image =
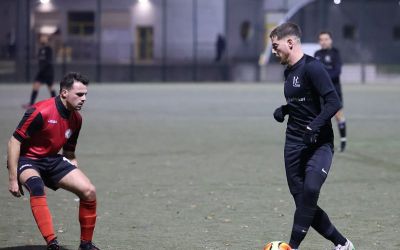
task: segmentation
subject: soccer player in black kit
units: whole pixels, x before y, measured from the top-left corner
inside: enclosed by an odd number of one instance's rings
[[[294,23],[284,23],[273,30],[270,35],[273,54],[277,56],[281,64],[286,65],[285,75],[284,92],[287,104],[275,109],[274,118],[279,122],[284,122],[285,116],[289,114],[286,133],[286,139],[284,153],[286,174],[290,192],[293,196],[296,206],[293,225],[289,244],[294,250],[298,249],[310,227],[313,227],[316,231],[335,245],[335,250],[354,250],[353,244],[340,233],[331,222],[327,214],[317,204],[321,187],[325,181],[329,172],[333,155],[333,132],[330,118],[341,108],[341,103],[328,74],[323,65],[316,59],[303,53],[300,39],[302,30]]]
[[[34,81],[31,94],[30,101],[28,104],[23,104],[23,108],[27,109],[31,107],[35,103],[41,84],[45,83],[48,87],[51,97],[55,97],[56,93],[53,86],[54,79],[53,56],[53,52],[52,48],[47,44],[49,43],[48,36],[40,36],[40,47],[38,51],[38,63],[39,69]]]
[[[324,31],[319,33],[319,42],[321,49],[315,52],[314,57],[322,62],[328,72],[333,84],[340,99],[343,105],[343,99],[341,86],[340,82],[341,66],[342,68],[341,58],[338,50],[332,46],[332,37],[331,33],[327,31]],[[335,115],[341,139],[340,150],[342,153],[345,149],[346,145],[346,122],[344,114],[341,108]]]

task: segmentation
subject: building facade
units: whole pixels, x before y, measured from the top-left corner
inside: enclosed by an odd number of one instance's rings
[[[268,33],[281,21],[288,20],[298,23],[303,31],[303,42],[315,43],[319,32],[323,30],[330,30],[334,36],[335,46],[341,50],[344,63],[389,65],[395,69],[400,59],[400,53],[395,53],[400,48],[400,6],[397,0],[341,0],[339,5],[329,0],[145,0],[1,0],[0,5],[0,21],[3,25],[0,30],[0,82],[30,82],[36,71],[36,55],[41,34],[49,35],[54,52],[54,58],[57,80],[66,72],[74,70],[82,71],[95,81],[222,81],[226,80],[253,81],[262,79],[279,80],[280,76],[272,58],[266,69],[259,68],[257,63],[259,55],[268,44]],[[221,59],[217,55],[217,36],[223,37],[224,44]],[[268,77],[261,77],[264,73]]]

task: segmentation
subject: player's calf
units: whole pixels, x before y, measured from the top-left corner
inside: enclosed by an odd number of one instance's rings
[[[97,208],[96,200],[88,201],[82,200],[80,201],[79,212],[79,220],[81,228],[81,241],[86,242],[91,242],[93,238],[93,236],[96,220],[97,215],[96,212],[96,206]]]
[[[80,196],[79,215],[79,219],[81,230],[81,241],[86,242],[91,242],[93,238],[93,235],[96,222],[97,215],[96,210],[97,206],[96,197],[96,191],[94,185],[89,183],[82,191]]]
[[[32,176],[26,180],[24,184],[30,193],[30,203],[32,212],[39,229],[46,242],[49,243],[56,238],[53,227],[52,217],[49,208],[48,208],[46,196],[44,190],[44,184],[42,179],[38,176]]]

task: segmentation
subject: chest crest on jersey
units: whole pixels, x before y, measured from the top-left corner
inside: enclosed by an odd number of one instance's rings
[[[294,76],[292,81],[293,87],[298,88],[302,85],[300,85],[299,77],[298,76]]]
[[[327,63],[331,63],[332,61],[332,59],[330,55],[326,55],[324,58],[324,61]]]
[[[67,129],[65,132],[65,138],[68,139],[71,137],[72,133],[71,129]]]

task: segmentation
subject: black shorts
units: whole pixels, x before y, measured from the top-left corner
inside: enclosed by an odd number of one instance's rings
[[[54,155],[56,156],[47,157],[39,159],[33,159],[25,157],[20,157],[17,170],[18,177],[18,181],[20,175],[24,170],[29,169],[33,169],[37,171],[40,175],[43,180],[44,184],[48,187],[54,190],[58,190],[58,182],[65,176],[70,172],[76,168],[70,161],[61,155]]]
[[[337,93],[342,104],[343,106],[343,97],[342,93],[341,84],[339,83],[335,83],[334,86]]]
[[[330,143],[326,143],[318,146],[312,147],[308,147],[303,144],[290,144],[286,143],[284,151],[286,173],[289,189],[292,195],[303,192],[303,188],[305,176],[305,173],[309,171],[314,171],[320,174],[326,179],[330,169],[332,161],[333,155],[333,145]]]
[[[35,78],[35,81],[42,83],[44,83],[49,86],[52,86],[54,81],[54,72],[53,67],[47,67],[44,69],[40,69]]]

